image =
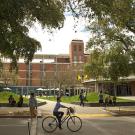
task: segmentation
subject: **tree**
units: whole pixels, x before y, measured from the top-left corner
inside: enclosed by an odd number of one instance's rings
[[[34,54],[37,50],[41,48],[41,46],[39,42],[34,39],[29,37],[28,34],[29,29],[34,23],[35,22],[39,22],[42,26],[44,29],[45,27],[49,29],[54,28],[60,28],[63,26],[64,18],[65,1],[57,0],[0,0],[0,42],[1,40],[0,47],[0,52],[1,56],[12,59],[11,60],[11,69],[17,68],[17,61],[20,57],[24,57],[27,63],[32,60]]]
[[[101,50],[99,49],[95,49],[95,51],[94,49],[90,55],[90,59],[91,59],[89,63],[88,63],[84,66],[85,72],[89,77],[89,78],[93,78],[97,80],[98,80],[99,76],[103,75],[102,74],[103,66],[104,62],[103,64],[103,55]]]
[[[111,64],[108,69],[105,65],[108,63],[105,63],[105,58],[109,56],[107,55],[104,58],[104,64],[102,69],[102,73],[107,77],[110,72],[110,76],[112,80],[118,80],[121,74],[121,76],[129,75],[131,72],[134,73],[135,62],[135,48],[134,50],[135,40],[135,1],[133,0],[110,0],[112,1],[106,0],[78,0],[72,1],[68,0],[69,6],[70,10],[71,9],[74,16],[79,18],[80,16],[86,18],[87,22],[86,24],[87,28],[92,34],[92,36],[89,41],[87,46],[87,50],[94,50],[94,51],[98,49],[102,50],[102,53],[108,54],[107,53],[107,51],[112,52],[111,49],[119,54],[118,47],[119,49],[121,45],[121,54],[123,54],[118,57],[119,61],[118,63],[117,59],[115,62],[111,61],[115,59],[115,54],[112,54],[110,60]],[[96,77],[101,69],[98,61],[95,61],[95,63],[87,64],[86,68],[89,69],[89,72],[92,72],[91,75]],[[126,59],[123,64],[123,62],[120,58],[124,58]],[[130,71],[126,70],[127,66],[128,64],[128,69],[130,69]],[[117,70],[113,68],[116,66]],[[121,68],[124,68],[125,70],[121,70]],[[90,68],[94,70],[90,71]],[[114,65],[114,63],[117,64],[118,65]],[[117,71],[117,73],[113,72]]]
[[[110,0],[112,1],[104,0],[73,0],[75,1],[68,0],[69,5],[69,9],[70,7],[72,11],[74,16],[78,16],[76,17],[82,16],[90,20],[89,21],[89,22],[93,21],[93,19],[97,18],[100,24],[101,23],[105,25],[103,26],[114,25],[120,28],[129,30],[131,32],[135,33],[135,15],[134,17],[135,11],[135,1],[133,0],[123,0],[125,1],[119,0]]]
[[[67,88],[74,85],[75,81],[74,71],[73,71],[72,67],[69,67],[65,69],[62,68],[61,65],[57,65],[57,69],[55,79],[57,86],[59,89],[59,90],[64,89],[67,87]],[[69,71],[66,71],[67,70]]]
[[[96,91],[98,91],[97,88],[97,82],[98,80],[102,80],[104,75],[105,78],[105,68],[104,64],[105,66],[104,60],[105,56],[101,49],[95,49],[91,52],[90,57],[90,61],[88,61],[84,67],[84,73],[87,74],[90,79],[95,79],[96,81],[95,80],[95,85]]]
[[[116,87],[115,87],[118,82],[119,82],[121,77],[125,77],[129,76],[132,72],[131,68],[132,63],[128,63],[130,62],[130,57],[128,53],[129,52],[124,51],[122,44],[118,44],[116,45],[111,47],[103,53],[100,49],[99,53],[98,51],[94,49],[91,54],[92,59],[91,62],[88,62],[85,67],[84,69],[87,74],[92,78],[96,79],[97,81],[98,79],[102,80],[102,78],[104,79],[111,80],[114,84],[115,96],[116,94]]]
[[[12,70],[12,72],[8,72],[9,66],[9,64],[5,64],[1,63],[0,68],[0,81],[2,81],[4,85],[5,86],[12,85],[16,85],[18,82],[18,76],[15,70]]]
[[[133,50],[134,49],[135,39],[135,1],[133,0],[123,0],[125,1],[119,0],[110,0],[112,1],[106,0],[81,0],[71,1],[69,0],[69,6],[73,12],[75,17],[76,15],[77,17],[81,16],[85,18],[86,17],[88,30],[94,35],[91,39],[90,37],[89,45],[86,47],[91,48],[96,46],[99,47],[106,46],[106,47],[119,44],[119,42],[122,43],[123,47],[124,50],[129,52]],[[135,60],[133,54],[134,53],[129,53],[131,58],[131,59]]]

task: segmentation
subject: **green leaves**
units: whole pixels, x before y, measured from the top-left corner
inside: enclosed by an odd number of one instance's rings
[[[114,81],[119,81],[117,80],[121,77],[125,77],[129,75],[130,73],[129,68],[130,70],[129,65],[129,59],[130,61],[129,55],[125,52],[123,50],[121,46],[119,45],[116,46],[111,48],[108,55],[109,58],[108,61],[109,59],[108,63],[110,64],[108,68],[110,76],[110,78]]]
[[[90,59],[84,68],[86,73],[90,76],[89,77],[98,79],[100,77],[108,78],[115,82],[117,82],[118,81],[120,77],[124,77],[129,75],[135,73],[135,1],[133,0],[77,0],[74,2],[70,1],[72,8],[71,10],[75,12],[79,17],[79,15],[85,18],[89,23],[88,22],[86,27],[87,27],[91,33],[91,35],[88,43],[85,50],[89,50],[90,54]]]
[[[91,53],[90,58],[90,62],[85,65],[84,68],[85,74],[87,74],[89,78],[92,78],[97,79],[102,76],[103,70],[103,65],[104,65],[103,61],[104,55],[102,51],[98,49],[99,50],[95,50]]]
[[[24,58],[27,62],[32,60],[34,53],[41,48],[41,46],[39,42],[34,39],[29,37],[28,34],[29,29],[28,29],[33,23],[37,21],[41,24],[43,28],[50,28],[48,29],[55,28],[61,28],[63,25],[64,21],[64,17],[65,1],[55,0],[0,0],[0,42],[1,40],[0,47],[0,52],[2,56],[9,58],[11,58],[12,68],[18,67],[17,66],[17,62],[20,57],[24,57]]]

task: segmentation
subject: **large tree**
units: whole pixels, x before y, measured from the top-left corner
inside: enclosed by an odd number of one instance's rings
[[[86,18],[91,22],[91,19],[93,22],[93,19],[97,18],[100,24],[103,21],[105,26],[114,25],[117,27],[118,25],[118,27],[123,29],[123,28],[128,30],[131,32],[135,33],[135,1],[133,0],[97,0],[68,0],[69,6],[73,12],[73,15],[78,17],[81,16],[85,17]]]
[[[81,16],[82,16],[88,20],[87,24],[89,29],[93,34],[94,37],[92,38],[95,40],[95,36],[99,38],[99,36],[102,44],[104,40],[104,44],[105,44],[116,41],[117,42],[121,42],[127,51],[133,49],[133,47],[135,43],[135,1],[133,0],[87,0],[77,0],[73,1],[69,0],[69,4],[74,14],[73,15],[78,17]],[[99,44],[99,39],[97,43],[96,45]],[[95,43],[97,41],[93,42]]]
[[[1,3],[0,6],[0,55],[6,57],[11,58],[12,62],[12,67],[16,67],[17,61],[20,57],[24,57],[26,60],[26,62],[32,60],[34,54],[41,46],[39,42],[29,37],[28,34],[29,27],[31,27],[34,22],[40,22],[44,29],[46,27],[50,29],[53,28],[60,28],[63,26],[64,18],[64,12],[66,8],[71,11],[75,17],[81,16],[85,17],[87,21],[87,25],[89,29],[93,34],[93,39],[90,40],[88,48],[92,48],[94,46],[102,47],[104,46],[108,47],[108,45],[115,45],[119,44],[118,42],[122,43],[124,51],[130,51],[131,60],[135,61],[134,57],[135,51],[134,47],[135,41],[135,1],[133,0],[74,0],[0,0]]]
[[[48,29],[55,28],[61,28],[63,25],[64,19],[65,1],[57,0],[0,0],[0,53],[1,57],[6,57],[11,59],[11,67],[16,69],[17,65],[17,61],[20,57],[24,57],[25,61],[27,62],[32,60],[34,54],[37,50],[41,48],[41,46],[39,42],[34,39],[29,37],[28,35],[29,29],[34,23],[35,22],[39,22],[42,26],[44,28],[50,28]]]
[[[112,80],[117,80],[121,76],[126,76],[130,74],[131,73],[135,73],[134,71],[135,63],[135,32],[135,1],[133,0],[81,0],[69,1],[69,7],[71,7],[74,16],[78,17],[80,16],[86,18],[87,22],[86,24],[88,29],[92,34],[92,36],[89,41],[87,47],[88,50],[94,50],[99,49],[106,54],[106,55],[105,59],[107,56],[109,58],[109,62],[110,64],[108,69],[108,73],[104,73],[108,76],[107,74],[109,73]],[[98,63],[97,61],[95,66],[94,64],[87,65],[87,70],[89,65],[89,67],[90,67],[94,66],[98,68],[99,68]],[[119,51],[119,47],[120,49],[122,51]],[[96,69],[92,71],[94,72]],[[124,59],[125,61],[121,60]],[[127,70],[130,69],[130,71]]]

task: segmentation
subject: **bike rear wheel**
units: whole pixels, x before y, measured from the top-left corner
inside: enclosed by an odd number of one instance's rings
[[[54,132],[56,130],[57,126],[57,122],[56,118],[52,116],[49,116],[45,118],[42,120],[42,126],[43,130],[49,133]]]
[[[67,126],[70,131],[75,132],[80,130],[82,126],[82,121],[79,117],[75,116],[71,116],[68,120],[67,122]]]

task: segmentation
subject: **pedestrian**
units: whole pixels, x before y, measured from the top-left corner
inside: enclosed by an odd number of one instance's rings
[[[18,107],[22,107],[23,103],[23,97],[24,96],[20,95],[18,103],[17,102]]]
[[[82,105],[84,108],[84,96],[82,91],[79,96],[80,102],[80,107]]]
[[[109,94],[108,101],[109,105],[112,105],[112,98]]]
[[[57,97],[57,102],[55,106],[53,111],[53,115],[56,116],[57,119],[59,124],[58,127],[59,125],[59,129],[62,129],[61,124],[61,120],[64,114],[64,112],[63,111],[59,111],[60,108],[69,108],[65,106],[60,103],[61,101],[61,97]]]
[[[15,106],[16,102],[13,96],[11,94],[8,99],[8,101],[11,106]]]
[[[104,101],[103,97],[104,98],[102,91],[101,90],[98,97],[99,99],[99,104],[102,105],[103,105]]]
[[[30,111],[31,119],[36,117],[37,115],[37,101],[33,92],[32,94],[31,92],[29,100],[29,105]]]
[[[113,105],[116,106],[116,96],[113,96]]]

